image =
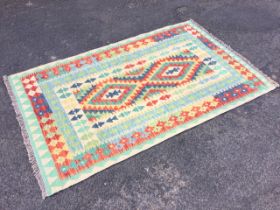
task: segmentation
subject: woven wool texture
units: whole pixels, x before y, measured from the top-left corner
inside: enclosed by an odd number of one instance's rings
[[[266,93],[277,87],[276,83],[257,70],[253,65],[212,36],[194,21],[189,21],[170,26],[94,50],[66,59],[57,61],[6,77],[5,81],[14,105],[33,169],[42,191],[43,197],[48,196],[75,184],[104,169],[151,147],[181,132],[197,125]]]

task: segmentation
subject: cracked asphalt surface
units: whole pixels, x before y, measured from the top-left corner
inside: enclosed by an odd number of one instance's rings
[[[1,78],[0,85],[0,210],[67,209],[160,209],[254,210],[280,210],[280,93],[279,88],[257,99],[176,136],[152,148],[95,175],[90,178],[43,201],[40,190],[31,168],[12,106],[5,87]],[[32,0],[0,0],[0,76],[12,74],[55,60],[64,58],[168,25],[184,21],[192,18],[245,57],[276,81],[280,82],[280,0],[274,0],[175,0],[171,1],[163,0],[67,0],[60,1]]]

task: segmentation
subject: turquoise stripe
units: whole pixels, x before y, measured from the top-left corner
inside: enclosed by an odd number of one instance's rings
[[[76,152],[80,151],[84,148],[83,147],[81,143],[77,134],[73,128],[67,114],[61,105],[59,99],[54,91],[52,84],[48,83],[43,83],[45,84],[39,84],[42,91],[47,100],[48,104],[53,112],[54,113],[52,113],[56,122],[58,129],[63,135],[66,142],[69,148],[72,152]]]

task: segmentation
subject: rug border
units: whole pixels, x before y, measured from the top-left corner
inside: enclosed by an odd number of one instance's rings
[[[4,75],[3,78],[4,83],[7,89],[8,94],[10,97],[12,103],[11,103],[14,109],[16,116],[16,118],[20,127],[22,138],[23,136],[23,141],[27,151],[29,161],[31,165],[33,174],[35,177],[39,185],[42,194],[42,198],[45,199],[47,195],[48,197],[46,190],[44,181],[35,156],[32,145],[31,146],[31,141],[26,128],[26,124],[23,117],[20,109],[17,103],[18,103],[11,87],[10,80],[9,82],[8,76]]]

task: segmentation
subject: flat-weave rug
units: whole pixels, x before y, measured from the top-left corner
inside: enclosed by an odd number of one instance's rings
[[[183,131],[191,128],[227,111],[247,102],[276,88],[279,85],[263,74],[245,59],[211,35],[194,21],[189,21],[166,27],[112,44],[69,58],[44,65],[25,71],[4,78],[19,121],[31,164],[42,191],[43,197],[51,195],[83,180],[117,163],[151,147]]]

